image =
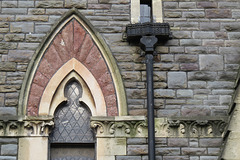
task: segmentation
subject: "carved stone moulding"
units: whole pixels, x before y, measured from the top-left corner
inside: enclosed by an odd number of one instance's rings
[[[0,120],[0,137],[22,137],[29,136],[37,137],[39,136],[43,137],[44,136],[48,136],[54,124],[53,119],[52,117],[37,117],[39,118],[33,117],[24,118],[22,117],[14,117],[16,118]]]
[[[205,119],[188,119],[181,117],[176,118],[155,118],[155,136],[158,137],[221,137],[224,131],[227,124],[227,117],[222,117],[220,118],[214,117],[214,119],[210,117],[205,117]],[[140,117],[126,116],[124,117],[92,117],[91,124],[92,127],[95,128],[97,138],[98,137],[147,137],[148,132],[147,128],[147,121],[146,117]]]

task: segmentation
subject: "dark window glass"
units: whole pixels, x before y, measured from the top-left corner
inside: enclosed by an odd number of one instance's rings
[[[147,22],[151,22],[152,17],[151,16],[151,11],[152,13],[151,8],[151,1],[143,0],[141,0],[140,3],[140,22],[143,23]]]
[[[90,121],[91,113],[88,107],[83,103],[79,103],[79,99],[82,95],[82,88],[80,84],[76,81],[72,81],[66,85],[64,92],[65,97],[67,97],[68,101],[59,105],[56,110],[54,116],[54,128],[52,132],[49,137],[49,140],[51,144],[51,148],[50,153],[51,160],[93,160],[94,158],[95,148],[94,150],[95,137],[93,132],[90,126]],[[90,154],[85,154],[88,153]]]

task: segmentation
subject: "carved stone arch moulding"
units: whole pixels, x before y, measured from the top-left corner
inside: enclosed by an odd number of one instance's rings
[[[107,116],[122,116],[127,115],[126,97],[121,76],[116,63],[108,47],[98,32],[95,31],[93,27],[84,16],[80,14],[77,10],[72,9],[65,15],[53,29],[43,42],[33,57],[29,65],[21,90],[19,102],[19,115],[37,116],[40,115],[51,115],[52,111],[50,106],[52,102],[52,98],[58,87],[70,73],[74,74],[86,84],[90,91],[96,108],[95,115],[104,115],[102,114],[98,114],[100,110],[104,111],[104,108]],[[97,89],[98,93],[94,91]]]

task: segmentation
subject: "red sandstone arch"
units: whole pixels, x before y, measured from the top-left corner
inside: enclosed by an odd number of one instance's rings
[[[69,22],[65,24],[62,28],[56,35],[48,47],[45,51],[37,67],[37,69],[33,78],[27,102],[27,115],[32,116],[38,116],[38,109],[41,98],[45,88],[49,81],[60,68],[68,61],[73,58],[77,59],[81,63],[90,71],[97,81],[103,93],[106,105],[107,111],[108,116],[118,116],[117,97],[112,76],[110,71],[104,58],[100,51],[98,45],[96,44],[91,36],[83,26],[73,17]]]

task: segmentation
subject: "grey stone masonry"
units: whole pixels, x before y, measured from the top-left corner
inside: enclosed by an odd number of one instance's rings
[[[17,160],[18,148],[18,142],[17,138],[0,138],[0,160]]]
[[[182,116],[191,118],[209,116],[226,116],[234,93],[240,61],[240,0],[162,0],[163,6],[163,21],[170,25],[173,38],[169,41],[160,43],[156,50],[159,54],[154,57],[154,89],[155,113],[156,117],[163,117]],[[23,81],[30,61],[46,37],[64,14],[72,8],[76,8],[95,27],[114,56],[121,73],[127,97],[128,114],[134,116],[147,114],[146,67],[144,63],[144,56],[140,55],[140,47],[129,43],[124,40],[124,33],[126,29],[126,25],[131,23],[131,0],[0,0],[0,116],[18,116],[18,100]],[[176,138],[164,138],[158,141],[156,145],[157,160],[176,160],[180,159],[193,160],[210,160],[218,158],[222,139],[214,138]],[[116,160],[134,159],[147,160],[147,139],[128,139],[127,156],[117,155]],[[0,160],[17,160],[17,140],[0,138]]]

